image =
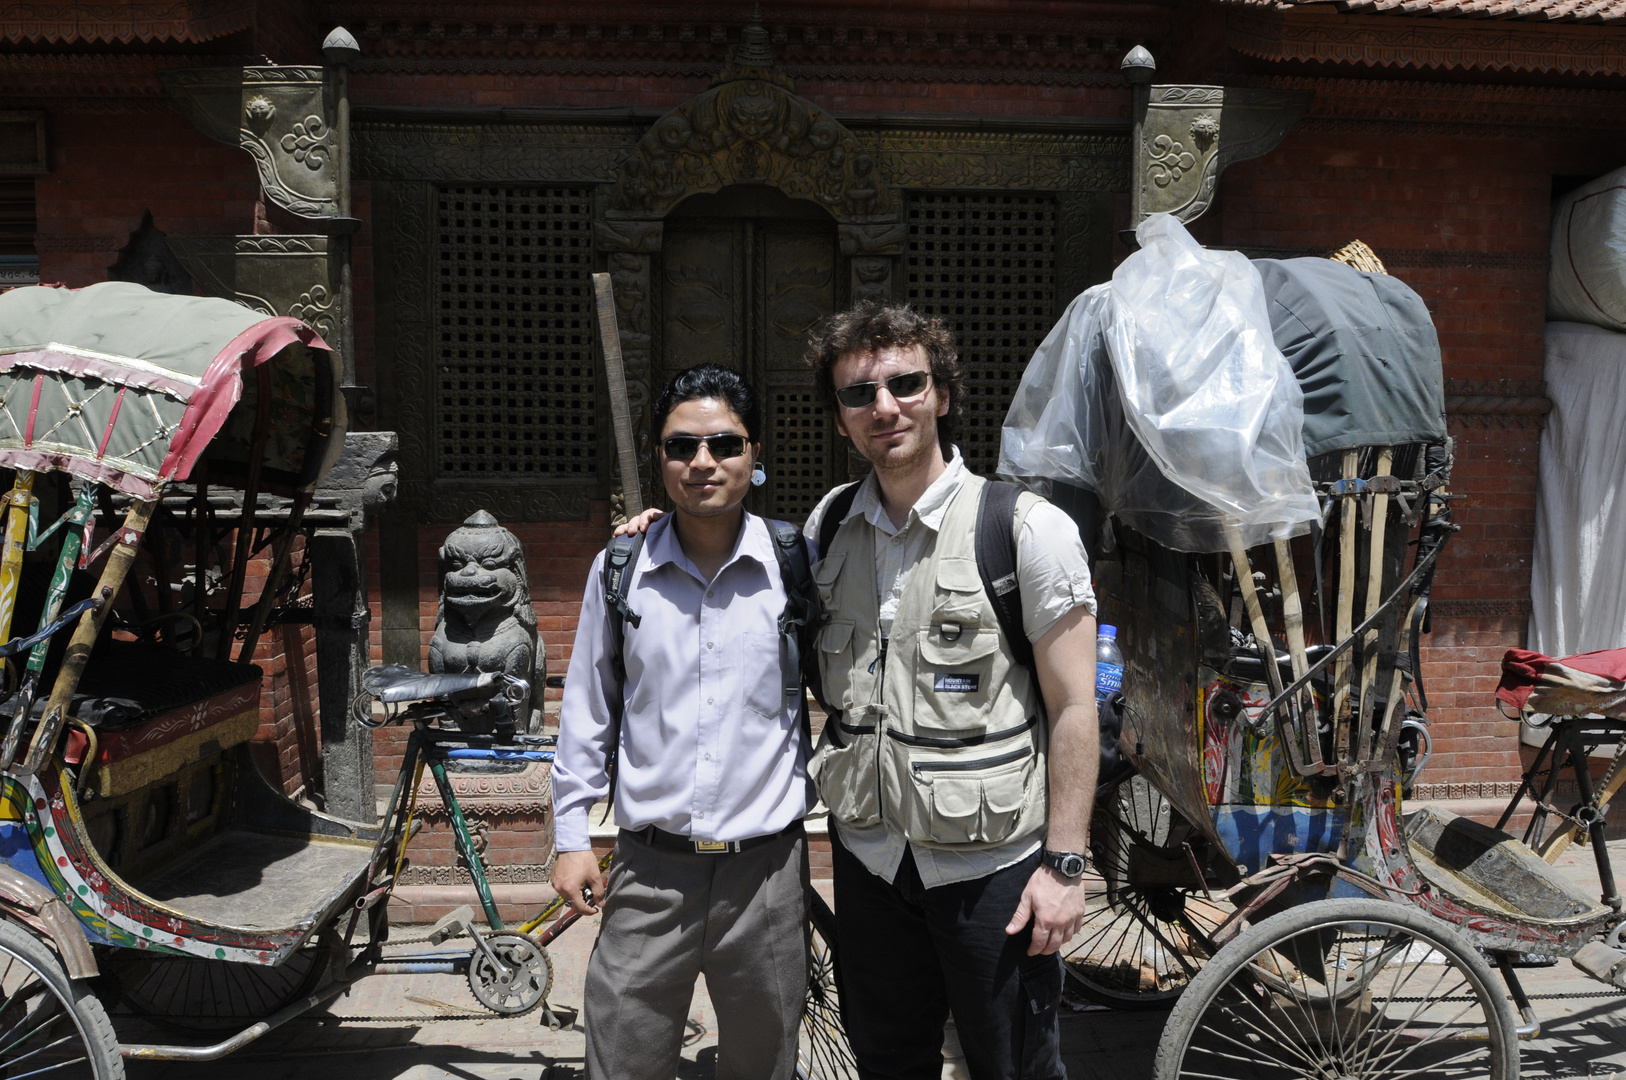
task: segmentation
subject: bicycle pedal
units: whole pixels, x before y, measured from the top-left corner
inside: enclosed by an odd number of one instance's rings
[[[434,925],[428,936],[428,943],[437,946],[452,938],[459,937],[467,934],[474,917],[472,907],[467,904],[446,914]]]

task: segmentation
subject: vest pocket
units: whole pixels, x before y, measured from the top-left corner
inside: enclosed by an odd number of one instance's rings
[[[878,751],[879,729],[877,723],[839,724],[833,719],[828,722],[831,727],[841,726],[841,745],[833,742],[831,728],[826,728],[809,765],[818,792],[834,819],[851,826],[861,828],[873,826],[880,821],[880,792]]]
[[[1036,756],[1031,746],[1024,746],[976,759],[951,758],[943,759],[911,758],[909,765],[915,805],[910,808],[911,823],[922,835],[912,835],[909,839],[941,844],[997,844],[1012,838],[1027,802],[1027,791]]]
[[[1004,673],[995,670],[999,659],[1000,635],[998,630],[965,627],[953,641],[946,639],[939,625],[917,632],[916,684],[917,698],[912,722],[916,730],[971,731],[985,727],[989,718],[989,709],[997,694],[996,676]]]
[[[830,621],[820,631],[818,637],[819,660],[822,689],[825,699],[834,708],[849,710],[854,706],[854,697],[852,693],[853,663],[851,648],[855,624],[850,621]]]

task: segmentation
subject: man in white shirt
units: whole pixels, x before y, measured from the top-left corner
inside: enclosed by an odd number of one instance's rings
[[[828,494],[807,522],[806,535],[830,541],[813,570],[827,617],[818,642],[823,699],[831,710],[811,767],[832,819],[837,981],[844,1023],[863,1077],[917,1080],[941,1076],[943,1024],[952,1013],[973,1080],[1062,1078],[1057,1011],[1063,977],[1056,951],[1078,931],[1084,912],[1083,874],[1098,755],[1094,691],[1095,603],[1078,528],[1062,511],[1028,494],[1018,497],[1013,515],[1023,643],[1007,641],[990,592],[981,580],[974,538],[986,482],[968,472],[951,436],[962,389],[953,340],[940,323],[904,308],[862,303],[816,332],[807,357],[838,428],[874,469],[859,485]]]
[[[577,911],[605,913],[588,971],[584,997],[587,1075],[601,1080],[671,1080],[697,977],[703,973],[719,1021],[718,1077],[730,1080],[791,1080],[807,981],[805,892],[808,872],[802,820],[813,804],[799,694],[787,694],[778,625],[787,593],[767,523],[742,509],[759,452],[757,400],[736,372],[704,364],[675,377],[656,404],[657,462],[675,511],[649,527],[626,598],[638,620],[624,622],[623,681],[611,654],[614,611],[607,610],[601,553],[590,574],[566,682],[553,784],[556,844],[553,886]],[[606,890],[588,839],[588,808],[610,794],[610,753],[617,756],[613,801],[620,830]]]

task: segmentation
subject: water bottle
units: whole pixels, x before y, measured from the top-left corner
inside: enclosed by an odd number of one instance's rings
[[[1116,640],[1117,628],[1111,625],[1099,625],[1098,630],[1096,665],[1096,695],[1098,704],[1105,702],[1112,695],[1122,692],[1124,661]]]

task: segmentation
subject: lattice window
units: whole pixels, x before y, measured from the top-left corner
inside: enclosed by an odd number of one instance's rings
[[[771,392],[772,408],[771,460],[767,462],[773,484],[772,516],[789,521],[803,522],[830,487],[829,452],[831,423],[828,411],[810,388],[775,387]]]
[[[439,475],[518,479],[591,478],[597,474],[596,375],[593,360],[591,270],[591,189],[586,187],[449,187],[440,190],[436,226],[437,382],[435,404]]]
[[[962,427],[957,440],[971,470],[991,476],[997,464],[1002,422],[1026,365],[1054,323],[1056,282],[1055,234],[1057,221],[1054,198],[1046,195],[928,193],[911,195],[908,208],[907,299],[918,311],[942,317],[955,334],[965,380]]]

